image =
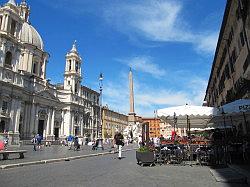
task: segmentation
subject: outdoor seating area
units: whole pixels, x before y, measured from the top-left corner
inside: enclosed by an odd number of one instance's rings
[[[152,142],[145,143],[145,147],[149,148],[142,152],[154,152],[154,159],[149,162],[141,160],[137,158],[137,162],[141,165],[168,164],[174,164],[187,165],[185,164],[200,165],[202,166],[207,165],[214,166],[232,164],[239,164],[237,163],[246,164],[250,164],[250,147],[248,141],[244,140],[241,141],[235,137],[235,141],[230,141],[224,138],[224,133],[221,134],[221,140],[214,140],[215,132],[210,132],[211,139],[192,136],[194,137],[190,139],[180,138],[174,141],[170,140],[162,140],[159,145],[156,145]],[[140,152],[140,149],[137,151]]]

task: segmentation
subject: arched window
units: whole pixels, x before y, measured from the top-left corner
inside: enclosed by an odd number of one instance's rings
[[[8,51],[5,56],[5,65],[9,67],[11,67],[12,61],[12,53]]]

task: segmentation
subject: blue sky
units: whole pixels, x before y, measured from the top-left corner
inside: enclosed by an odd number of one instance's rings
[[[204,98],[219,31],[224,11],[226,0],[126,0],[26,0],[31,7],[30,23],[37,29],[44,41],[45,49],[50,55],[49,63],[47,69],[47,78],[51,79],[53,83],[63,82],[63,75],[65,64],[65,54],[71,49],[73,41],[77,40],[78,50],[83,60],[82,70],[83,74],[83,84],[98,91],[98,76],[101,71],[104,75],[103,102],[113,110],[128,114],[129,106],[128,77],[129,67],[131,66],[134,74],[135,110],[138,115],[147,116],[153,116],[156,109],[186,104],[201,105]],[[21,0],[16,0],[18,4]]]

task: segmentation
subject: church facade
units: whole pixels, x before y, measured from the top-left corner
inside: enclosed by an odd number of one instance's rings
[[[41,37],[34,27],[29,22],[29,15],[30,9],[25,0],[23,0],[18,6],[15,0],[10,0],[0,7],[0,134],[8,135],[10,143],[18,145],[20,140],[30,139],[35,134],[41,134],[45,140],[55,140],[64,138],[70,134],[89,137],[93,139],[97,137],[97,127],[100,122],[100,118],[99,93],[82,85],[82,72],[81,68],[82,60],[76,48],[76,43],[74,43],[72,48],[66,55],[64,78],[64,83],[53,85],[46,77],[46,71],[49,55],[44,49],[44,45]]]

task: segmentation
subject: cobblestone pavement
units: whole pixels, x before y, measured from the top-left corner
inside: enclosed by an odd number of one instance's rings
[[[92,146],[88,146],[86,145],[82,146],[80,150],[79,151],[69,150],[67,146],[53,145],[50,147],[43,146],[41,150],[35,151],[33,151],[33,146],[31,145],[23,145],[22,147],[16,148],[11,147],[7,149],[10,150],[18,150],[16,149],[23,150],[27,150],[27,153],[24,154],[24,159],[18,159],[19,155],[10,155],[8,160],[2,160],[1,154],[0,159],[0,165],[13,164],[24,162],[36,161],[43,160],[61,158],[75,156],[91,154],[96,153],[107,152],[113,150],[110,145],[104,145],[104,150],[99,149],[97,150],[92,150]],[[127,149],[134,148],[137,146],[134,144],[128,144],[130,145],[125,145],[123,149]]]
[[[91,157],[83,159],[66,162],[61,162],[49,164],[37,165],[16,168],[12,169],[0,170],[0,184],[5,187],[13,186],[17,186],[21,187],[26,186],[34,186],[38,187],[43,186],[61,186],[66,186],[97,187],[130,187],[132,186],[145,187],[191,187],[244,187],[249,186],[246,184],[238,184],[217,182],[211,173],[209,167],[192,166],[157,165],[153,167],[142,167],[136,164],[135,151],[130,151],[123,154],[123,159],[119,160],[114,154],[97,157]]]

